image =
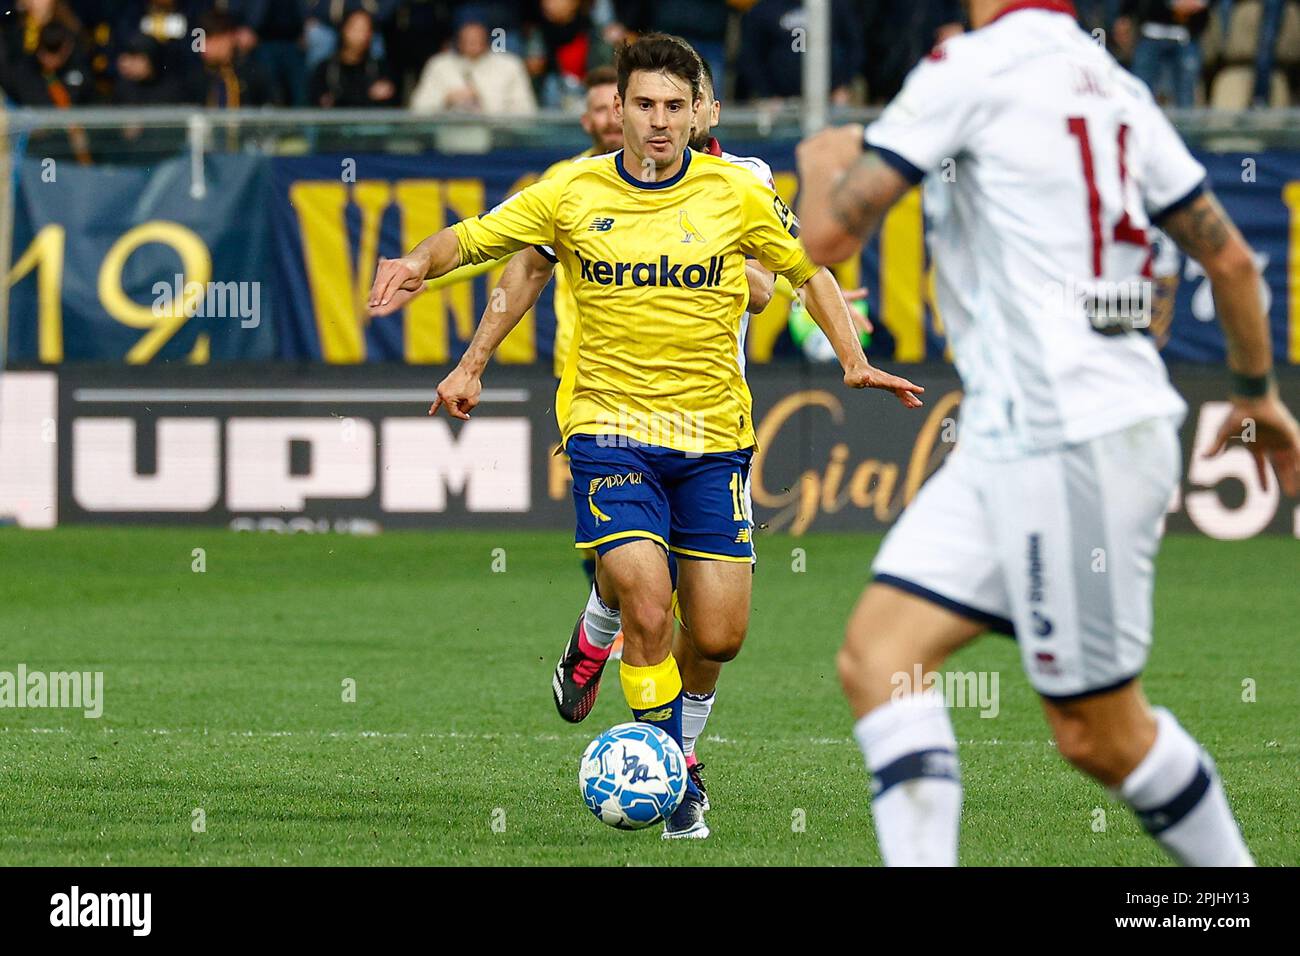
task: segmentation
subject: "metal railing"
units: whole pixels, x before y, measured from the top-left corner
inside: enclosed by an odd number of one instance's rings
[[[59,158],[75,154],[69,129],[84,130],[95,162],[147,163],[160,157],[211,152],[252,152],[271,155],[326,153],[363,153],[416,154],[429,151],[465,154],[524,148],[580,149],[589,143],[573,114],[553,109],[526,116],[485,117],[465,114],[419,115],[400,109],[341,110],[276,108],[217,110],[183,107],[68,109],[13,109],[5,112],[10,140],[20,155]],[[1192,146],[1217,152],[1300,148],[1300,109],[1228,112],[1205,110],[1170,111],[1171,117]],[[779,108],[725,107],[721,130],[730,141],[798,140],[804,115],[798,104]],[[832,107],[828,114],[829,123],[868,122],[880,113],[877,109]]]

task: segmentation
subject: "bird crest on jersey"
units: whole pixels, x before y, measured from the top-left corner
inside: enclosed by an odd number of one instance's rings
[[[688,243],[692,241],[700,242],[704,242],[705,238],[694,226],[691,222],[688,211],[684,209],[679,211],[678,224],[684,233],[682,243]]]

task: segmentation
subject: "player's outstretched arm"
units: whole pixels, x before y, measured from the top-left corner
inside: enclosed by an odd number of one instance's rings
[[[489,295],[488,303],[474,336],[458,364],[438,386],[436,398],[429,411],[432,416],[443,405],[450,416],[465,420],[469,419],[469,413],[478,403],[481,392],[481,377],[488,361],[509,333],[535,304],[552,275],[554,268],[552,262],[531,246],[516,254],[507,264],[499,282]]]
[[[864,241],[878,228],[889,208],[911,188],[911,183],[873,152],[863,153],[863,128],[859,123],[826,129],[801,142],[796,151],[800,186],[797,213],[800,224],[800,238],[810,258],[817,264],[826,265],[850,258]]]
[[[407,295],[398,303],[393,303],[399,292],[416,293],[421,292],[425,280],[442,276],[461,264],[459,241],[455,233],[448,227],[420,242],[407,256],[394,259],[380,258],[368,302],[369,311],[374,315],[384,315],[396,310],[413,296]]]
[[[916,408],[923,404],[918,396],[924,389],[903,378],[889,374],[872,366],[864,354],[858,335],[858,326],[839,286],[833,275],[823,266],[801,289],[809,313],[829,340],[844,370],[844,384],[854,388],[877,388],[892,391],[905,407]]]
[[[1157,222],[1188,255],[1200,262],[1211,284],[1216,310],[1227,341],[1228,365],[1232,375],[1231,410],[1208,455],[1217,455],[1231,438],[1254,432],[1248,448],[1255,458],[1261,483],[1267,484],[1267,465],[1271,461],[1283,489],[1290,495],[1300,494],[1300,427],[1280,399],[1273,374],[1269,322],[1260,291],[1260,276],[1251,249],[1212,193],[1207,192]]]

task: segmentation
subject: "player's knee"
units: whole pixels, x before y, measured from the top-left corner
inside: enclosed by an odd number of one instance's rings
[[[629,600],[625,598],[622,603],[621,618],[625,636],[630,635],[639,640],[654,643],[670,639],[671,633],[669,629],[670,609],[652,596],[638,596]]]
[[[848,641],[839,650],[836,657],[837,672],[841,685],[846,692],[851,692],[859,683],[861,675],[859,657]]]
[[[719,628],[706,628],[702,633],[692,630],[691,634],[695,648],[702,657],[712,662],[723,663],[733,660],[739,653],[745,639],[745,628],[736,626],[727,626]]]
[[[837,668],[841,682],[846,690],[870,681],[873,674],[886,674],[898,669],[902,665],[895,660],[896,650],[889,636],[872,627],[868,619],[855,613],[846,626],[845,639],[837,656]]]
[[[1123,755],[1106,734],[1101,733],[1088,722],[1081,719],[1072,719],[1057,722],[1055,734],[1058,751],[1065,760],[1081,771],[1107,784],[1123,774],[1116,769],[1123,763]]]
[[[856,691],[860,691],[871,683],[871,676],[877,655],[872,653],[868,634],[855,634],[851,624],[846,638],[836,657],[837,671],[842,688],[851,695]]]

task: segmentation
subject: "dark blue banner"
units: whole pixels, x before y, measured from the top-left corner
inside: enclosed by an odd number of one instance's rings
[[[206,160],[206,195],[192,197],[189,161],[176,160],[143,170],[59,165],[56,179],[40,160],[24,160],[18,177],[9,360],[22,363],[97,360],[137,362],[275,359],[346,364],[377,361],[436,365],[456,359],[476,327],[501,264],[420,296],[397,315],[370,320],[364,304],[378,255],[396,256],[447,224],[483,211],[529,183],[565,153],[533,150],[474,155],[257,157],[219,156]],[[1263,269],[1277,361],[1300,364],[1300,153],[1264,152],[1257,154],[1202,154],[1213,187],[1256,251]],[[867,287],[875,332],[869,354],[894,363],[944,357],[942,318],[934,307],[920,193],[915,190],[896,206],[864,254],[835,268],[843,287]],[[1152,330],[1170,361],[1222,363],[1225,349],[1208,283],[1196,265],[1158,235],[1153,262],[1157,288]],[[503,363],[550,364],[555,323],[549,290],[500,349]],[[752,320],[746,352],[756,364],[798,353],[787,331],[790,290],[780,283],[771,305]],[[760,156],[772,165],[778,191],[789,203],[795,199],[794,142],[725,143],[732,153]]]
[[[264,211],[272,204],[263,159],[238,156],[208,156],[197,197],[188,160],[171,160],[150,168],[81,166],[67,160],[24,159],[16,172],[8,360],[21,363],[97,360],[142,364],[160,361],[196,362],[268,359],[275,355],[276,319],[271,308],[270,225]]]

